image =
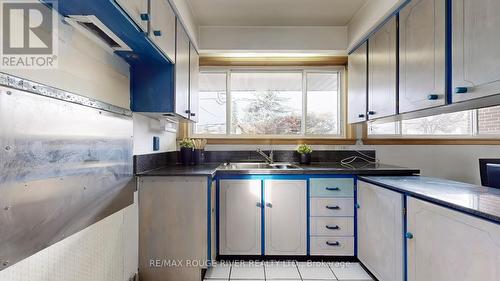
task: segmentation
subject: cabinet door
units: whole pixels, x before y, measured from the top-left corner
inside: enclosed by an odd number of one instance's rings
[[[139,182],[138,194],[139,198],[139,270],[141,280],[200,280],[199,276],[203,265],[188,267],[175,267],[171,266],[159,267],[150,267],[151,259],[180,260],[189,260],[202,261],[206,260],[208,244],[207,237],[207,179],[203,177],[140,177]]]
[[[367,77],[368,79],[367,66],[368,61],[367,52],[367,44],[366,42],[348,56],[348,122],[351,123],[362,122],[366,120],[367,108]]]
[[[175,37],[176,27],[176,17],[168,1],[169,0],[151,0],[151,27],[149,35],[158,48],[165,54],[172,63],[175,63],[176,59],[175,56],[175,47],[176,41]]]
[[[223,255],[261,255],[261,249],[261,180],[220,180],[220,215],[219,252]]]
[[[177,42],[176,53],[175,76],[175,113],[176,113],[185,118],[189,118],[189,76],[190,68],[189,64],[190,46],[190,40],[181,23],[178,20],[177,25]]]
[[[402,194],[397,193],[359,180],[358,185],[357,196],[359,207],[357,214],[358,248],[358,258],[379,280],[390,281],[403,281],[403,198]]]
[[[198,90],[199,68],[199,55],[194,46],[190,43],[190,77],[189,100],[190,119],[195,122],[199,121],[198,120],[199,114],[199,97]]]
[[[148,16],[148,0],[115,0],[119,5],[137,25],[138,25],[142,32],[148,32],[148,23],[147,18],[142,19],[141,15]]]
[[[496,0],[485,0],[481,1],[473,0],[455,0],[452,5],[453,29],[452,49],[453,59],[453,102],[457,102],[500,93],[500,69],[499,65],[500,57],[500,36],[498,36],[500,28],[500,1]]]
[[[368,71],[369,73],[368,82],[369,86],[368,91],[368,118],[371,119],[397,114],[396,105],[396,73],[397,69],[396,58],[396,48],[397,44],[396,35],[396,19],[393,17],[369,39],[368,45],[369,53],[368,57],[369,63]]]
[[[465,214],[409,197],[408,202],[408,232],[413,234],[413,238],[407,240],[408,258],[408,281],[438,281],[471,280],[494,281],[500,280],[500,225],[487,222]]]
[[[306,255],[307,247],[306,243],[307,239],[307,213],[306,180],[266,180],[264,185],[265,191],[264,199],[265,201],[265,255]]]
[[[410,2],[407,6],[400,11],[399,24],[399,112],[408,112],[442,105],[446,104],[445,65],[445,0],[416,0]]]

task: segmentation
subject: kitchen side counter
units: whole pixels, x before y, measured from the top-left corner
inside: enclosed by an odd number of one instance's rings
[[[479,217],[493,222],[500,223],[500,189],[496,189],[443,179],[419,176],[389,176],[385,177],[375,176],[360,177],[360,180],[402,193],[420,199]]]

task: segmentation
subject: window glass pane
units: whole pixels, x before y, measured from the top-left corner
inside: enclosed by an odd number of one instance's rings
[[[381,124],[375,123],[369,123],[368,126],[368,134],[371,135],[393,135],[398,134],[398,130],[399,122],[390,122],[386,123],[379,123]]]
[[[484,108],[478,110],[478,133],[481,135],[500,135],[500,106],[494,106],[496,107]]]
[[[233,72],[231,75],[231,106],[232,110],[231,117],[231,133],[242,135],[296,135],[301,133],[302,105],[302,72]]]
[[[339,121],[338,86],[338,73],[307,73],[307,104],[306,127],[306,133],[312,135],[340,134]]]
[[[403,135],[473,135],[473,111],[461,111],[463,112],[450,113],[409,120],[404,120],[402,124],[402,131]]]
[[[195,126],[195,134],[226,134],[226,73],[200,73],[199,80],[199,121]]]

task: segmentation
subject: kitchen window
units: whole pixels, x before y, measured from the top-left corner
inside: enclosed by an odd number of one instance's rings
[[[343,130],[342,82],[343,68],[318,69],[215,69],[201,71],[199,81],[199,122],[193,126],[194,137],[265,138],[340,138],[344,137]]]
[[[368,123],[368,137],[422,137],[429,138],[462,137],[466,138],[481,137],[487,138],[500,136],[500,106],[496,106],[485,108],[438,115],[395,122],[383,123]]]

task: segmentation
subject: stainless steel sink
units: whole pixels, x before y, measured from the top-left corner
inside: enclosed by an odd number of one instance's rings
[[[298,166],[291,163],[275,163],[271,164],[265,163],[254,163],[248,162],[250,163],[228,163],[224,164],[224,168],[230,170],[272,170],[293,169],[301,169]]]

